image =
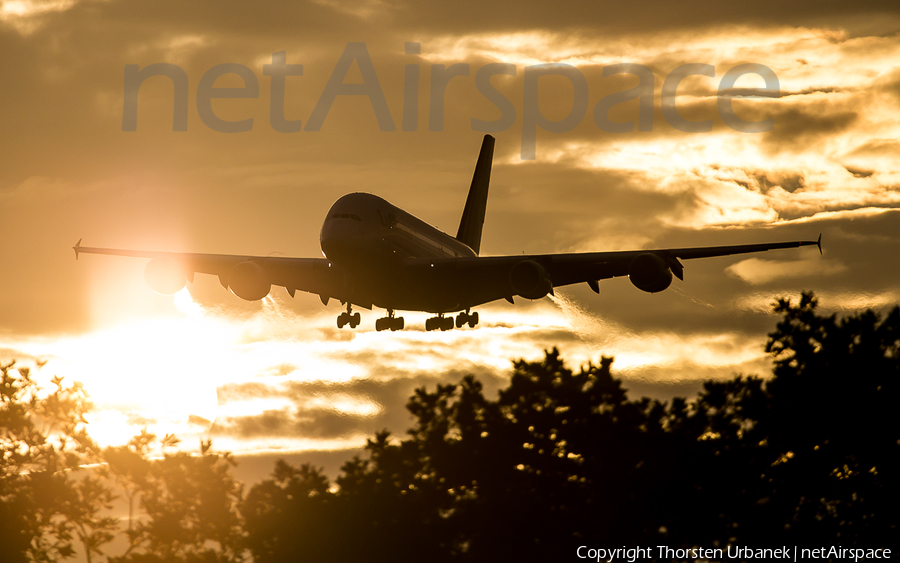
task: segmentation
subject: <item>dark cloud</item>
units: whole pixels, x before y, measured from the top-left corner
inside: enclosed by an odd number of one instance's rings
[[[858,112],[833,108],[824,104],[811,105],[801,108],[790,108],[783,111],[776,111],[765,117],[774,118],[774,126],[773,130],[765,134],[765,143],[771,152],[801,153],[813,149],[830,136],[848,129],[858,117]]]
[[[409,28],[423,28],[433,32],[448,33],[464,28],[470,31],[551,28],[594,29],[608,34],[660,31],[683,28],[707,28],[716,24],[731,25],[736,23],[782,25],[839,24],[844,16],[855,14],[897,13],[897,5],[885,0],[875,0],[851,5],[838,1],[816,3],[814,11],[808,3],[786,3],[773,0],[738,4],[701,0],[679,3],[677,9],[663,0],[657,0],[629,3],[575,0],[556,4],[551,9],[540,3],[525,4],[507,1],[486,4],[470,1],[435,5],[429,11],[403,10],[397,17],[398,23]],[[473,19],[470,14],[479,14]]]
[[[868,170],[849,166],[845,166],[845,169],[852,174],[855,178],[867,178],[872,176],[876,172],[873,170]]]
[[[261,397],[279,397],[289,399],[295,406],[276,410],[268,410],[258,414],[218,419],[212,431],[213,435],[231,435],[246,438],[284,436],[311,439],[331,439],[363,434],[371,434],[385,428],[401,433],[413,421],[404,406],[417,388],[435,389],[438,384],[456,384],[466,375],[476,375],[485,386],[486,393],[492,395],[505,384],[500,376],[483,366],[473,366],[472,370],[461,371],[449,370],[443,373],[425,374],[413,374],[384,369],[385,357],[365,364],[373,367],[369,378],[342,383],[321,381],[305,382],[293,381],[277,386],[249,383],[227,385],[219,388],[219,404]],[[340,409],[350,401],[378,406],[378,412],[374,414],[360,414]]]
[[[243,437],[253,438],[257,437],[286,436],[294,435],[293,429],[294,425],[294,418],[291,412],[287,410],[268,410],[256,415],[228,418],[222,421],[217,420],[211,431],[211,436],[234,434]]]
[[[850,91],[846,88],[837,87],[833,86],[827,87],[815,87],[807,88],[797,91],[786,91],[782,90],[779,97],[802,96],[814,94],[827,94],[844,93]],[[747,95],[754,95],[751,90]]]
[[[806,181],[804,174],[798,173],[758,172],[755,176],[758,188],[764,193],[775,187],[778,187],[790,193],[794,192],[805,187]]]
[[[896,139],[875,139],[867,142],[862,145],[855,148],[846,155],[848,158],[861,157],[869,157],[873,156],[878,157],[896,158],[900,157],[900,140]]]

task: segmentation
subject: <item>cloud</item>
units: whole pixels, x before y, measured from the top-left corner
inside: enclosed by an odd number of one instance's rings
[[[819,310],[826,312],[835,312],[850,313],[862,311],[867,309],[884,310],[896,306],[900,301],[900,290],[893,289],[876,292],[861,291],[852,289],[843,291],[821,291],[816,294],[819,301]],[[740,297],[734,303],[739,309],[758,311],[771,311],[775,301],[769,293],[761,293],[757,292]],[[784,295],[789,298],[794,296]]]
[[[766,284],[776,280],[814,276],[827,276],[847,271],[847,267],[838,261],[813,258],[791,261],[768,260],[755,258],[750,258],[727,267],[726,272],[753,285]]]
[[[787,108],[782,111],[775,112],[771,117],[775,120],[776,126],[771,133],[766,135],[765,145],[771,152],[804,152],[819,146],[823,140],[828,140],[836,134],[845,132],[859,116],[856,112],[819,104],[810,104],[800,108]]]
[[[44,18],[49,15],[60,12],[64,12],[75,6],[78,0],[4,0],[0,5],[0,22],[10,25],[20,33],[24,35],[28,35],[36,31],[44,22]]]

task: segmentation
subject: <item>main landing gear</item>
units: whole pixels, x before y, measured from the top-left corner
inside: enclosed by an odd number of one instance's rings
[[[479,316],[478,312],[470,313],[468,309],[466,311],[458,314],[456,318],[456,327],[461,329],[464,324],[468,324],[469,328],[474,328],[478,324],[479,320]]]
[[[388,309],[387,316],[376,320],[375,325],[377,331],[381,331],[389,329],[392,331],[401,330],[404,328],[404,321],[403,317],[395,317],[393,309]]]
[[[427,319],[425,325],[426,330],[430,331],[438,329],[445,331],[454,328],[454,321],[453,317],[445,317],[442,313],[437,316]],[[466,323],[472,329],[479,323],[479,317],[477,312],[471,313],[467,310],[458,314],[455,320],[455,324],[456,328],[462,328]]]
[[[359,313],[352,313],[352,306],[348,301],[347,306],[347,311],[340,314],[337,318],[337,327],[341,329],[348,324],[351,329],[355,328],[360,324],[361,318]]]
[[[477,312],[470,313],[468,309],[464,312],[460,312],[455,318],[439,314],[426,320],[425,327],[427,331],[437,330],[446,331],[455,328],[462,328],[465,324],[473,328],[479,323],[479,316]],[[389,330],[393,331],[402,330],[405,325],[404,318],[395,316],[393,309],[387,309],[387,316],[375,320],[375,327],[377,331]],[[337,327],[341,330],[346,324],[352,329],[357,327],[361,322],[360,313],[353,313],[351,304],[347,302],[347,311],[340,314],[337,318]]]
[[[444,317],[442,313],[437,316],[426,319],[425,327],[427,331],[430,331],[438,329],[444,331],[452,329],[454,325],[454,321],[452,317]]]

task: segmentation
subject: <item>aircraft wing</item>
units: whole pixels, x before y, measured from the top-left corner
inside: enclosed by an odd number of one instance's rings
[[[670,268],[673,274],[680,280],[684,279],[684,268],[679,259],[690,259],[733,255],[815,245],[821,253],[821,234],[817,241],[796,241],[740,245],[625,251],[549,255],[552,272],[557,277],[551,277],[555,285],[563,285],[582,282],[589,282],[592,275],[600,274],[599,279],[628,275],[630,266],[635,257],[646,254],[653,254],[662,259]]]
[[[533,255],[520,255],[431,260],[418,258],[409,265],[440,271],[446,278],[455,280],[456,284],[464,283],[471,289],[465,299],[467,303],[478,304],[500,299],[511,301],[516,294],[534,299],[553,292],[551,288],[585,282],[599,294],[599,280],[628,275],[638,288],[651,292],[661,291],[670,285],[672,276],[684,280],[684,267],[680,260],[733,255],[815,245],[821,250],[821,234],[817,240],[795,241],[755,244],[722,246],[599,252]]]
[[[238,292],[234,286],[236,280],[230,278],[238,264],[248,263],[257,265],[265,274],[264,278],[271,284],[285,287],[292,297],[297,290],[318,294],[324,303],[330,298],[338,298],[344,283],[343,276],[331,267],[330,261],[324,258],[292,258],[276,256],[254,256],[148,251],[101,248],[81,246],[81,240],[73,247],[77,259],[80,254],[94,254],[146,258],[168,261],[175,264],[186,280],[192,281],[195,273],[216,275],[223,286]]]

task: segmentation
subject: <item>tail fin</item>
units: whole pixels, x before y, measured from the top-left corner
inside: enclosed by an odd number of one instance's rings
[[[495,138],[489,135],[485,135],[474,173],[472,181],[456,238],[474,250],[477,255],[480,251],[480,247],[491,172],[492,160]]]

